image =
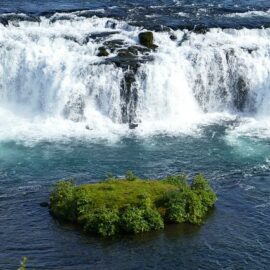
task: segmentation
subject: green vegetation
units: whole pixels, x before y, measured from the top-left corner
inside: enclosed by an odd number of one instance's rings
[[[21,261],[20,266],[18,269],[19,270],[26,270],[27,262],[27,257],[23,257]]]
[[[213,207],[217,197],[202,174],[198,174],[189,186],[185,176],[181,175],[168,177],[159,181],[151,180],[142,180],[135,176],[132,172],[128,172],[125,179],[117,179],[110,176],[107,180],[99,183],[76,186],[73,181],[59,181],[56,185],[50,197],[50,210],[53,216],[60,219],[70,221],[80,224],[86,232],[94,233],[106,237],[112,236],[121,233],[137,233],[146,232],[152,230],[159,230],[164,228],[164,223],[182,223],[201,224],[209,209]]]

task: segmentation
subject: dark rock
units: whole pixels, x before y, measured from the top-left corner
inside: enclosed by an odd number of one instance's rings
[[[4,18],[0,18],[0,23],[4,26],[8,26],[9,24],[8,20]]]
[[[119,49],[123,47],[125,43],[124,42],[124,41],[120,39],[115,39],[117,40],[111,40],[104,42],[104,45],[112,52],[113,52],[117,49]]]
[[[41,202],[39,205],[42,207],[49,207],[49,203],[47,202]]]
[[[149,32],[141,32],[138,37],[139,37],[139,43],[144,46],[148,48],[153,49],[157,48],[158,46],[153,43],[154,41],[154,37],[152,32],[148,31]]]
[[[239,76],[235,84],[236,91],[237,91],[234,97],[234,104],[238,111],[244,111],[245,107],[246,103],[247,104],[249,89],[247,84],[243,76]]]
[[[86,124],[85,129],[89,130],[93,130],[92,127],[91,129],[89,125],[87,125]]]
[[[83,44],[87,44],[91,39],[94,40],[103,40],[105,38],[110,37],[110,36],[121,32],[117,31],[109,31],[107,32],[103,32],[93,33],[89,34],[84,37]]]
[[[120,94],[121,100],[121,104],[122,122],[125,123],[132,123],[137,120],[136,119],[136,111],[138,96],[136,84],[136,78],[135,80],[136,71],[128,70],[124,73],[124,77],[121,82],[121,90]]]
[[[150,49],[140,46],[137,46],[136,45],[128,47],[128,51],[135,55],[138,55],[139,53],[144,54],[148,54],[150,51]]]
[[[180,46],[186,41],[189,39],[189,35],[186,33],[185,32],[181,40],[182,41],[179,41],[177,45]]]
[[[177,36],[173,34],[172,35],[171,33],[170,38],[172,41],[176,41],[177,40]]]
[[[129,123],[129,129],[134,129],[138,127],[138,124],[133,123]]]
[[[109,54],[105,47],[99,47],[98,50],[99,51],[97,55],[97,56],[101,57],[105,57],[109,55]]]
[[[197,34],[206,34],[209,30],[210,29],[205,26],[199,25],[197,27],[196,25],[192,31],[193,32]]]
[[[115,29],[117,24],[116,23],[116,22],[110,20],[109,19],[106,23],[105,27],[108,28]]]

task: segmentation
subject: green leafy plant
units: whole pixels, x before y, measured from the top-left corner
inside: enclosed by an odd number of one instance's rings
[[[27,265],[27,261],[28,261],[27,257],[23,257],[21,261],[20,266],[18,269],[19,270],[26,270]]]

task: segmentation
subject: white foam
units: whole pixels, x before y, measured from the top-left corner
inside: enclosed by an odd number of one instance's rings
[[[86,18],[78,16],[78,13],[61,13],[49,18],[41,18],[41,23],[21,21],[6,27],[0,25],[0,140],[14,139],[21,140],[59,139],[70,137],[97,138],[109,138],[113,140],[133,132],[141,137],[158,133],[177,134],[181,133],[199,135],[201,126],[228,118],[242,117],[244,121],[229,132],[236,134],[249,134],[256,136],[270,137],[270,90],[270,58],[269,29],[237,30],[229,30],[213,29],[204,35],[183,31],[175,31],[178,41],[182,40],[181,45],[169,39],[169,33],[155,33],[155,42],[159,47],[156,52],[152,52],[154,60],[141,65],[136,76],[136,86],[138,93],[137,117],[140,125],[135,131],[130,131],[126,124],[122,124],[120,87],[124,74],[122,69],[110,64],[98,64],[105,59],[96,56],[98,47],[102,46],[102,40],[93,40],[85,41],[90,34],[113,31],[120,31],[107,39],[122,39],[128,44],[133,45],[138,43],[138,34],[142,29],[128,25],[126,22],[113,20],[116,24],[116,29],[107,28],[107,18]],[[243,77],[249,89],[248,100],[243,113],[239,114],[235,108],[234,99],[237,92],[232,82],[237,81],[239,77]],[[52,18],[57,20],[52,24]]]
[[[266,18],[270,17],[270,9],[266,10],[268,11],[259,11],[253,10],[255,11],[250,11],[239,13],[234,13],[226,14],[225,17],[238,17],[242,18],[257,17],[268,17]]]

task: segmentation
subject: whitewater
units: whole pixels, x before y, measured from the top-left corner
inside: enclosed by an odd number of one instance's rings
[[[270,29],[226,29],[214,28],[202,33],[194,31],[170,29],[162,32],[154,32],[155,43],[159,48],[147,53],[149,60],[141,63],[137,70],[133,73],[134,79],[129,87],[130,97],[126,98],[124,93],[125,74],[131,72],[130,67],[125,68],[107,60],[116,58],[119,50],[139,45],[138,34],[148,29],[133,26],[124,21],[108,18],[101,18],[94,16],[88,18],[81,12],[57,13],[50,17],[41,17],[36,21],[24,14],[5,14],[4,18],[10,19],[8,25],[0,25],[0,140],[29,140],[33,141],[59,139],[74,137],[87,139],[97,138],[116,139],[124,135],[132,135],[145,136],[157,134],[199,134],[202,126],[223,121],[236,121],[228,132],[238,135],[243,133],[248,136],[270,137],[270,41]],[[106,57],[97,57],[98,48],[111,41],[122,40],[121,46]],[[130,131],[128,122],[136,123],[139,127]],[[123,106],[127,112],[126,120],[123,116]],[[139,54],[137,60],[142,59],[145,55]]]

